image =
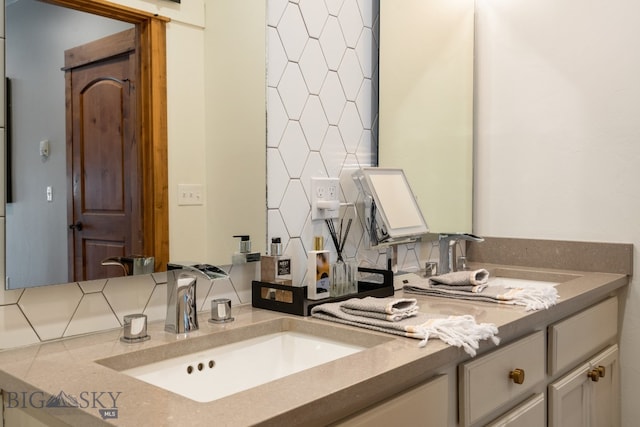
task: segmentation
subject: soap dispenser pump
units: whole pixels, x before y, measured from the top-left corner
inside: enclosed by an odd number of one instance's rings
[[[275,237],[271,239],[270,255],[262,256],[261,263],[261,281],[266,282],[288,285],[292,285],[292,279],[291,258],[283,254],[281,238],[279,237]]]
[[[249,235],[234,235],[233,238],[240,238],[239,246],[239,250],[233,254],[232,259],[232,264],[243,264],[249,262],[254,262],[260,260],[260,253],[251,253],[251,241]]]

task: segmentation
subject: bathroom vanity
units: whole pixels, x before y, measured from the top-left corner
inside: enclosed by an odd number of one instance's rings
[[[208,313],[202,313],[199,330],[182,337],[164,332],[162,321],[149,324],[150,341],[132,345],[120,342],[120,330],[21,348],[0,353],[0,385],[4,393],[4,427],[16,425],[16,420],[30,420],[36,425],[179,425],[287,425],[435,425],[461,426],[482,425],[554,426],[619,425],[619,388],[618,343],[626,289],[632,269],[631,245],[618,245],[625,261],[607,273],[569,268],[524,267],[482,262],[492,275],[555,282],[561,298],[556,305],[546,310],[526,312],[522,307],[467,302],[438,298],[418,297],[421,311],[449,315],[473,314],[479,323],[495,323],[499,328],[500,346],[485,340],[473,359],[462,350],[432,338],[424,348],[418,348],[418,340],[372,332],[311,318],[305,318],[244,306],[234,307],[235,322],[224,324],[207,323]],[[206,341],[215,346],[246,338],[248,332],[275,324],[363,346],[364,350],[204,404],[121,374],[119,365],[140,365],[201,349]],[[32,397],[34,403],[60,395],[76,396],[79,408],[37,407],[23,400]],[[260,353],[258,363],[266,368],[278,361]],[[86,403],[101,392],[99,403],[92,406]]]

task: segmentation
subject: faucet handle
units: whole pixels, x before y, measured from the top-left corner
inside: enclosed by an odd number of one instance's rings
[[[150,337],[147,333],[147,316],[143,314],[131,314],[129,315],[125,315],[123,319],[124,327],[124,333],[120,340],[127,343],[135,343],[148,340]]]

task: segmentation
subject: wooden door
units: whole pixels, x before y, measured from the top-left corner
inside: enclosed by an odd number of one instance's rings
[[[137,60],[135,46],[135,30],[131,29],[66,51],[65,58],[67,109],[67,159],[68,175],[71,179],[68,199],[70,267],[71,281],[93,280],[121,274],[118,268],[101,266],[101,260],[113,256],[126,256],[143,252],[140,154],[135,83]]]

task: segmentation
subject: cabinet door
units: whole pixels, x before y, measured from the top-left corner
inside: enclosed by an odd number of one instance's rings
[[[600,378],[598,382],[592,382],[593,388],[592,400],[591,405],[592,409],[591,416],[591,426],[605,426],[618,427],[620,424],[620,398],[618,348],[616,344],[592,361],[592,366],[605,368],[604,376]]]
[[[534,396],[491,423],[485,427],[537,427],[545,425],[545,403],[544,394],[541,393]]]
[[[63,427],[68,425],[46,413],[42,408],[27,407],[13,407],[5,401],[5,396],[0,389],[0,427]]]
[[[392,426],[396,427],[425,425],[448,426],[449,384],[447,375],[442,375],[434,379],[400,394],[388,400],[373,406],[355,415],[334,424],[334,426],[348,427],[385,427]]]
[[[620,425],[618,349],[617,345],[613,345],[592,359],[577,368],[559,380],[549,386],[549,396],[550,400],[549,413],[549,426],[554,427],[608,427],[616,427]]]
[[[42,413],[36,414],[37,409],[33,409],[28,413],[26,409],[16,408],[11,408],[9,409],[5,409],[3,421],[6,427],[45,427],[62,426],[61,422],[56,420],[51,419],[48,421],[42,421],[48,417]],[[3,425],[2,420],[0,420],[0,427]]]

